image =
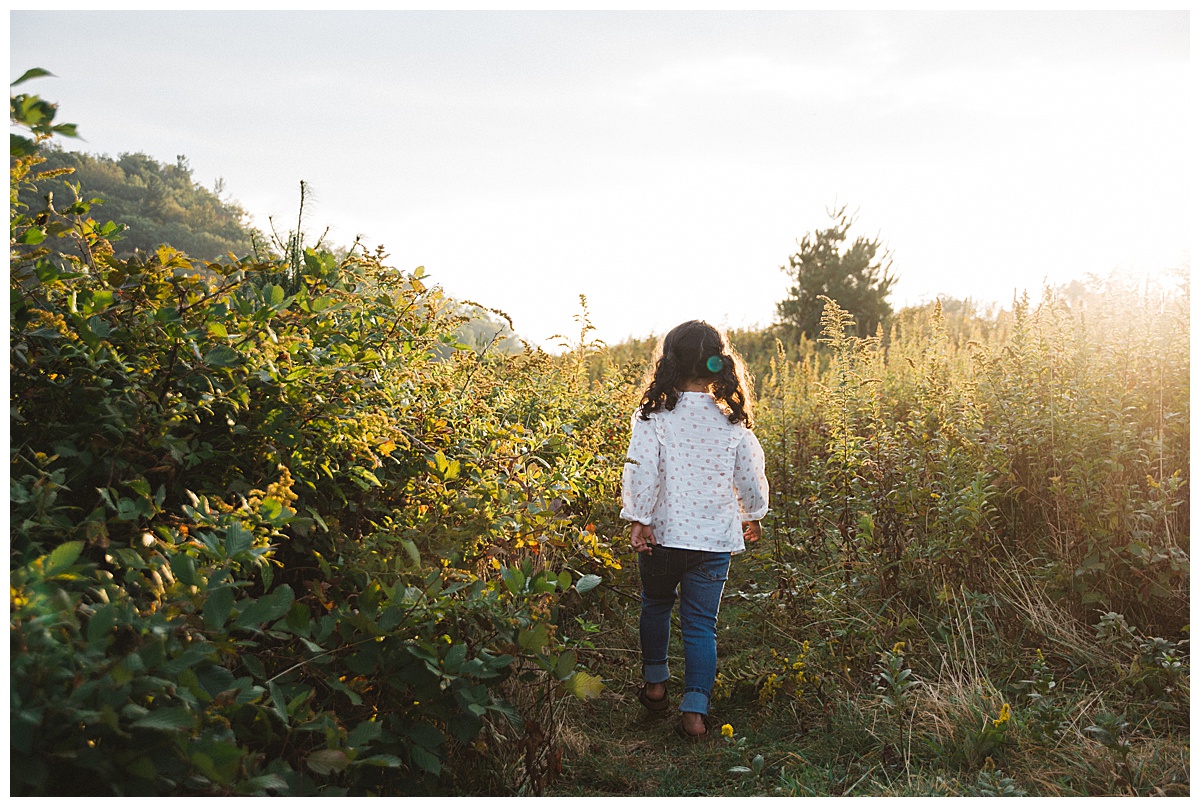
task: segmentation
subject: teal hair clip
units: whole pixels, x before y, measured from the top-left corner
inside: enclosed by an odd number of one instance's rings
[[[720,373],[724,366],[724,363],[720,356],[714,355],[709,358],[706,363],[706,366],[711,373]]]

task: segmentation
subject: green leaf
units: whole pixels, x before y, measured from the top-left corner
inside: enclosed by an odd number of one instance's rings
[[[111,335],[112,331],[110,324],[98,316],[92,316],[87,319],[86,325],[87,329],[101,339],[106,339]]]
[[[228,620],[231,613],[235,597],[233,588],[227,586],[209,590],[203,609],[204,621],[209,628],[214,630],[222,628]]]
[[[403,763],[398,757],[388,754],[379,754],[355,761],[355,766],[367,766],[393,768],[399,768],[403,767]]]
[[[259,514],[267,523],[276,524],[286,520],[283,518],[285,510],[283,503],[275,498],[267,497],[262,502],[259,509]]]
[[[10,133],[10,158],[20,158],[32,154],[37,151],[37,144],[32,140],[23,136]]]
[[[401,545],[413,563],[414,567],[420,567],[420,553],[418,548],[414,542],[407,539],[401,539]]]
[[[350,479],[363,490],[368,490],[371,486],[378,487],[382,487],[382,484],[375,474],[365,468],[358,466],[353,466],[349,469],[353,475]],[[360,479],[366,481],[361,483]]]
[[[195,719],[191,711],[183,706],[156,709],[133,723],[131,727],[163,731],[177,731],[193,726]]]
[[[441,767],[441,762],[439,757],[419,746],[412,746],[410,749],[410,757],[414,765],[423,770],[435,775],[440,773]]]
[[[577,653],[572,650],[568,650],[560,655],[555,665],[554,672],[555,677],[560,680],[567,679],[574,670],[577,660]]]
[[[347,744],[351,747],[357,747],[366,745],[378,739],[383,734],[383,726],[381,722],[374,720],[362,722],[351,731],[347,738]]]
[[[81,555],[84,545],[80,540],[62,544],[54,549],[44,561],[44,573],[46,577],[52,577],[69,569]]]
[[[242,795],[255,795],[267,790],[278,790],[287,791],[289,787],[286,781],[280,776],[276,774],[268,774],[241,781],[235,788],[236,793]]]
[[[483,723],[479,716],[471,713],[459,713],[448,717],[447,726],[452,736],[462,743],[468,743],[478,735]],[[469,706],[476,706],[475,703]]]
[[[514,568],[511,569],[505,568],[502,573],[502,578],[505,585],[512,594],[517,594],[525,586],[525,576],[520,569]]]
[[[601,584],[601,579],[598,575],[588,574],[583,576],[577,581],[575,586],[577,591],[582,594],[592,590]]]
[[[445,737],[439,729],[427,723],[416,723],[409,728],[407,732],[408,737],[417,745],[429,749],[436,749],[445,742]]]
[[[580,700],[586,700],[596,697],[604,690],[605,686],[601,678],[581,669],[564,682],[564,687],[573,695]]]
[[[102,311],[113,304],[113,292],[111,288],[106,291],[95,292],[91,297],[91,311]]]
[[[503,654],[492,658],[485,658],[488,667],[495,671],[499,671],[509,666],[515,659],[512,655],[507,654]]]
[[[138,778],[150,781],[156,779],[158,772],[153,763],[147,756],[139,756],[125,765],[125,770],[132,774]]]
[[[302,638],[311,631],[312,618],[310,609],[303,603],[295,601],[290,608],[287,617],[287,625],[294,632],[301,636],[302,640],[307,641]],[[320,652],[324,650],[318,646],[308,642],[311,646],[316,648],[313,652]]]
[[[42,68],[31,68],[25,72],[22,76],[10,84],[10,87],[14,87],[28,80],[41,77],[56,77],[52,73]]]
[[[175,553],[170,560],[170,567],[176,579],[190,586],[199,586],[203,584],[203,578],[197,573],[195,561],[191,556],[184,553]]]
[[[144,569],[148,568],[143,558],[134,550],[126,548],[112,550],[112,555],[120,564],[123,568],[138,569]]]
[[[283,584],[273,592],[247,604],[233,624],[237,628],[255,628],[283,617],[289,612],[294,599],[294,593],[289,585]]]
[[[209,654],[216,652],[216,648],[205,641],[197,641],[176,657],[163,664],[157,671],[158,675],[173,677],[205,661]]]
[[[350,760],[343,751],[335,749],[321,749],[310,754],[306,761],[307,767],[315,773],[322,775],[326,775],[343,771],[349,766]]]
[[[253,543],[253,535],[241,524],[236,522],[231,524],[226,528],[225,539],[225,549],[227,557],[232,557],[242,552],[250,549]]]
[[[240,364],[242,360],[241,355],[231,347],[223,345],[218,345],[207,352],[204,356],[204,362],[211,366],[229,368],[234,367]]]
[[[456,674],[460,671],[465,660],[468,647],[464,644],[455,644],[448,651],[445,658],[445,667],[446,671],[452,674]]]
[[[275,712],[285,726],[290,726],[287,703],[282,691],[274,681],[268,681],[267,686]]]
[[[87,623],[87,636],[89,644],[98,644],[108,637],[115,625],[115,616],[114,607],[111,603],[107,603],[95,611]]]
[[[540,652],[546,645],[549,641],[549,630],[546,623],[538,623],[531,628],[523,628],[518,633],[518,643],[521,648],[531,652]]]
[[[223,692],[239,689],[238,683],[231,671],[221,665],[209,662],[197,665],[194,670],[198,683],[209,695],[214,697]]]
[[[340,680],[334,679],[328,680],[328,685],[335,690],[341,692],[346,695],[353,705],[357,706],[362,704],[362,699],[360,695]]]

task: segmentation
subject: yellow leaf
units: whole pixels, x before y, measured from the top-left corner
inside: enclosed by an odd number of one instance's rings
[[[601,678],[585,671],[580,670],[576,672],[563,683],[568,692],[581,700],[587,700],[598,696],[605,686]]]

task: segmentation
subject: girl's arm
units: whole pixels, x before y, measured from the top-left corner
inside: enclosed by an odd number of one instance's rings
[[[747,432],[746,437],[739,442],[735,455],[734,486],[742,513],[742,522],[756,522],[768,513],[769,487],[765,474],[765,457],[757,437],[751,432]]]
[[[654,508],[659,492],[658,464],[659,456],[659,443],[653,420],[642,420],[635,410],[632,420],[630,444],[622,477],[622,509],[620,515],[622,519],[652,526]]]

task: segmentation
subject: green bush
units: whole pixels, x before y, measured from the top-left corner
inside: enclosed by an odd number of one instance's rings
[[[11,477],[13,793],[22,794],[436,793],[464,787],[443,761],[488,730],[541,738],[525,744],[543,753],[551,735],[537,701],[514,703],[501,690],[512,677],[531,690],[591,698],[602,686],[558,629],[559,607],[576,608],[601,571],[619,566],[603,539],[616,518],[610,500],[621,467],[607,418],[624,388],[586,383],[578,364],[528,350],[518,355],[481,355],[457,343],[458,306],[414,272],[399,272],[358,251],[341,261],[309,249],[289,292],[274,281],[290,268],[277,262],[198,262],[167,246],[146,257],[116,258],[107,238],[119,228],[93,219],[95,200],[33,210],[19,204],[16,189],[39,183],[37,147],[51,132],[40,122],[11,166]],[[26,98],[13,100],[13,123],[31,123],[20,110],[46,111]],[[540,788],[543,779],[524,775],[497,788]],[[498,743],[495,754],[519,753]]]

